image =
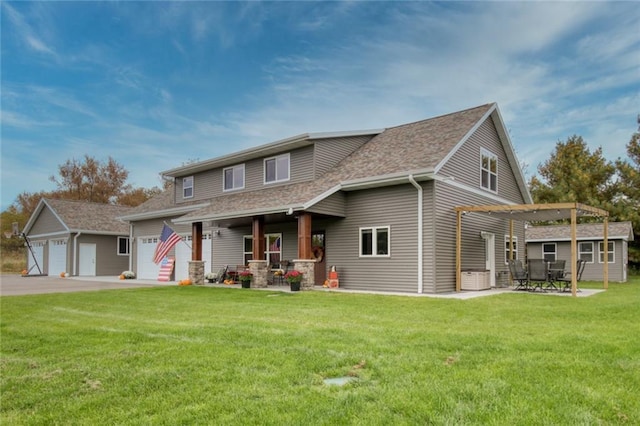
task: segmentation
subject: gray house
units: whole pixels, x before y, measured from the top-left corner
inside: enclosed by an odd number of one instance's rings
[[[185,239],[170,254],[176,258],[175,280],[192,275],[198,282],[203,270],[217,270],[220,266],[249,264],[254,273],[256,286],[268,285],[265,279],[272,264],[289,259],[304,273],[303,288],[323,284],[330,266],[336,266],[341,289],[434,293],[454,291],[456,283],[456,205],[513,204],[531,203],[531,198],[497,105],[487,104],[481,106],[417,122],[377,130],[303,134],[246,150],[164,171],[163,178],[173,180],[174,187],[122,217],[133,225],[132,263],[140,278],[156,278],[158,267],[150,260],[164,222],[168,224]],[[470,219],[463,233],[464,244],[463,269],[486,270],[491,286],[506,276],[508,252],[505,243],[510,231],[508,221],[488,216]],[[524,255],[524,225],[519,223],[514,232],[516,258]]]
[[[549,261],[554,261],[560,259],[570,259],[571,253],[570,243],[571,239],[570,225],[554,225],[552,226],[529,226],[526,230],[526,246],[528,258],[542,258]],[[603,224],[593,223],[577,224],[576,231],[578,258],[586,261],[582,279],[599,281],[602,279],[605,254],[603,231]],[[609,264],[608,270],[610,281],[626,282],[628,275],[628,242],[635,240],[631,222],[609,222],[607,231],[608,245],[607,256]]]
[[[132,208],[98,203],[51,199],[41,199],[38,205],[25,226],[23,231],[31,247],[27,253],[29,274],[58,275],[62,273],[85,276],[118,275],[123,271],[129,269],[129,224],[115,218],[129,212]]]

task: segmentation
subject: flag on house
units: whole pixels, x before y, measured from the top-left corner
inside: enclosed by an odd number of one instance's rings
[[[168,226],[164,224],[160,238],[160,239],[156,248],[153,261],[158,265],[162,260],[177,243],[181,241],[181,237],[177,234]]]

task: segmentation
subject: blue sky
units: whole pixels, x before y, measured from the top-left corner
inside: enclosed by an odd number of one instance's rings
[[[636,118],[640,110],[640,9],[636,2],[443,2],[64,2],[1,2],[2,210],[8,207],[19,193],[56,189],[49,179],[68,158],[82,159],[86,153],[105,162],[110,155],[130,172],[128,182],[137,187],[160,186],[159,171],[307,132],[360,130],[393,126],[491,102],[498,102],[520,161],[528,165],[525,172],[529,178],[554,150],[557,141],[579,133],[593,150],[601,145],[607,160],[625,156],[625,146],[637,127]]]

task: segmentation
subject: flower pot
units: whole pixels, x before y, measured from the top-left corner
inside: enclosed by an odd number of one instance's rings
[[[293,291],[300,291],[300,282],[290,282],[290,290]]]
[[[207,279],[208,283],[213,283],[214,281],[214,279]]]
[[[241,283],[242,288],[250,288],[251,281],[246,280],[242,280]]]

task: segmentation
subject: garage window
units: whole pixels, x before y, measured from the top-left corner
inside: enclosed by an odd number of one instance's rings
[[[117,254],[122,256],[131,254],[130,253],[130,241],[128,237],[118,237],[118,250]]]

